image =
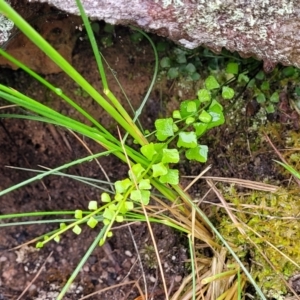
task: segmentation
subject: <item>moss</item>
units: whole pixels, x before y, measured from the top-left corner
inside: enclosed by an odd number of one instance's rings
[[[237,219],[243,224],[248,224],[243,227],[246,232],[246,237],[242,235],[223,212],[218,211],[220,221],[219,228],[221,233],[229,243],[233,245],[237,253],[242,259],[250,255],[250,270],[252,275],[263,291],[268,297],[272,297],[280,300],[279,296],[287,293],[287,289],[281,278],[288,280],[291,276],[299,272],[300,256],[299,239],[300,241],[300,222],[298,217],[300,214],[300,206],[299,189],[280,189],[277,193],[254,192],[246,194],[238,193],[233,187],[229,190],[225,190],[224,194],[227,201],[233,203],[238,212],[236,214]],[[246,266],[249,262],[244,260]],[[253,245],[253,241],[256,244],[257,248]],[[266,261],[263,255],[270,261]]]

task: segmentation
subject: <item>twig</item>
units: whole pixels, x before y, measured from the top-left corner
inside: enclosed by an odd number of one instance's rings
[[[199,177],[199,174],[196,178],[198,180],[199,178],[209,180],[211,180],[223,182],[236,184],[242,186],[246,188],[252,189],[269,192],[275,192],[280,188],[278,186],[253,181],[236,178],[219,177],[207,176],[203,176]],[[194,178],[196,177],[194,176],[183,176],[181,177],[188,178]]]
[[[83,297],[78,300],[80,300],[87,299],[93,296],[101,293],[115,288],[120,287],[125,285],[134,284],[138,287],[136,284],[136,281],[128,281],[130,282],[126,282],[118,284],[111,286],[108,287],[97,291]]]

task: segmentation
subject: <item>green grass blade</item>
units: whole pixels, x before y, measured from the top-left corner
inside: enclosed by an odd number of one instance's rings
[[[292,167],[289,165],[276,160],[273,160],[277,163],[282,166],[294,176],[298,179],[300,179],[300,173]]]
[[[103,86],[104,91],[106,91],[109,89],[104,68],[101,57],[95,38],[94,34],[87,16],[80,0],[76,0],[76,3],[80,12],[82,20],[83,20],[88,36],[89,40],[91,44],[94,56],[96,60],[101,79]]]
[[[45,224],[56,223],[60,223],[64,222],[67,223],[71,223],[77,220],[75,219],[57,219],[53,220],[42,220],[24,221],[8,223],[0,223],[0,228],[5,227],[22,226],[30,225]]]
[[[144,145],[146,142],[142,134],[139,133],[137,127],[134,125],[132,128],[132,124],[127,122],[117,110],[107,101],[98,92],[93,86],[89,83],[56,51],[44,38],[40,36],[38,32],[33,28],[8,4],[4,0],[0,0],[0,12],[6,15],[6,17],[10,18],[19,29],[35,44],[51,59],[70,77],[83,89],[101,106],[102,106],[107,113],[121,125],[139,144]]]
[[[113,140],[114,138],[104,127],[89,114],[76,103],[71,99],[67,96],[58,88],[57,88],[50,83],[32,70],[10,55],[0,48],[0,55],[4,56],[5,58],[9,60],[17,66],[21,68],[34,78],[45,86],[53,92],[59,96],[71,106],[75,109],[100,130],[103,132]]]
[[[113,189],[113,184],[109,182],[92,178],[88,178],[86,177],[68,174],[60,172],[56,172],[50,175],[55,175],[57,176],[70,178],[76,180],[85,184],[101,190],[108,193],[112,193],[112,190],[107,189],[101,186],[94,184],[93,182],[104,185],[110,185]],[[38,173],[40,174],[45,172],[45,170],[40,170],[25,168],[17,167],[13,167],[9,166],[9,168],[19,170],[30,172]]]
[[[32,178],[31,178],[13,186],[6,189],[2,191],[0,191],[0,196],[1,196],[19,188],[28,184],[34,181],[39,180],[43,178],[56,172],[84,162],[86,161],[90,161],[95,158],[97,158],[101,156],[107,155],[113,152],[114,151],[106,151],[104,152],[103,152],[91,155],[63,165],[53,169],[37,175]]]
[[[147,141],[144,136],[139,129],[135,124],[132,119],[119,101],[115,96],[110,90],[107,83],[106,76],[104,68],[101,57],[95,38],[94,34],[87,16],[82,5],[80,0],[76,0],[77,5],[80,11],[80,13],[87,31],[88,36],[93,50],[94,56],[96,60],[99,71],[103,85],[104,93],[109,99],[114,106],[127,122],[135,131],[143,145],[147,143]],[[157,62],[158,64],[158,59]]]
[[[35,217],[57,215],[74,215],[74,211],[49,211],[45,212],[26,212],[14,214],[10,214],[0,215],[0,220],[5,219],[15,218],[19,218],[26,217],[26,218],[31,217]]]
[[[79,272],[82,270],[83,266],[87,260],[90,256],[92,252],[97,246],[98,245],[101,238],[103,238],[107,228],[104,226],[99,233],[97,237],[96,237],[91,245],[88,250],[83,257],[73,272],[65,285],[61,291],[57,298],[57,300],[61,300],[67,292],[70,287],[70,286],[75,279]]]
[[[189,246],[190,254],[191,263],[192,273],[192,300],[195,300],[196,298],[196,279],[197,277],[195,273],[195,268],[194,253],[193,240],[191,234],[189,234],[188,237]]]

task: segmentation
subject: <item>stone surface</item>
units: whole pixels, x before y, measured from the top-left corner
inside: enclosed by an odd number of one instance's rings
[[[300,68],[300,0],[294,0],[166,0],[82,0],[85,9],[89,17],[105,21],[113,24],[134,25],[146,30],[166,37],[188,48],[193,48],[203,45],[219,53],[223,47],[231,51],[237,51],[244,57],[252,56],[264,60],[266,70],[271,69],[275,63],[280,62],[286,65],[294,65]],[[39,2],[46,2],[59,9],[74,14],[79,14],[75,0],[39,0]]]
[[[254,56],[265,61],[267,65],[279,62],[287,65],[291,64],[300,67],[300,0],[294,0],[165,0],[83,0],[85,10],[90,17],[104,20],[111,23],[136,25],[144,29],[167,37],[188,48],[194,48],[200,45],[204,45],[216,51],[220,51],[224,47],[231,51],[237,51],[243,56]],[[79,13],[74,0],[46,0],[52,5],[72,13]]]

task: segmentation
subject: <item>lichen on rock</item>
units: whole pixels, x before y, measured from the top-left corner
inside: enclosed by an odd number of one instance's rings
[[[7,18],[2,14],[0,12],[0,45],[1,45],[8,41],[9,37],[10,37],[11,31],[14,26],[14,24],[11,20]],[[7,1],[8,3],[10,2],[8,1]]]

